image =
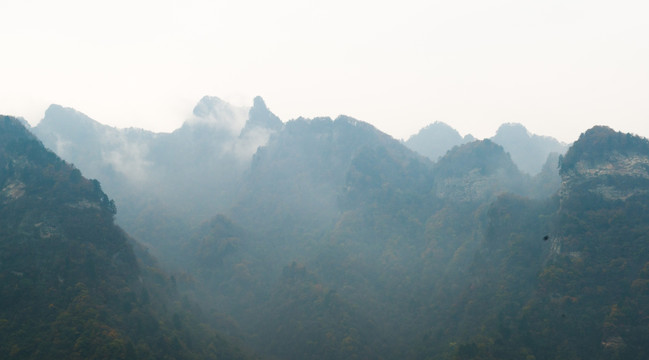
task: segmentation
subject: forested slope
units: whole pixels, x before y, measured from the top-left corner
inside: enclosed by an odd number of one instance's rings
[[[553,200],[544,202],[513,198],[508,196],[500,198],[490,207],[488,228],[484,240],[473,261],[471,273],[465,284],[466,290],[457,298],[445,323],[452,331],[445,330],[441,337],[448,347],[446,356],[439,356],[443,343],[431,341],[431,345],[421,358],[495,359],[510,358],[550,359],[642,359],[648,356],[649,347],[647,287],[649,276],[648,230],[649,142],[637,136],[619,133],[605,127],[596,127],[584,133],[561,161],[562,189]]]
[[[179,272],[174,292],[197,299],[203,310],[201,318],[240,338],[265,357],[281,359],[371,358],[376,359],[571,359],[646,358],[646,288],[649,283],[646,237],[649,220],[646,207],[649,194],[649,147],[646,139],[598,126],[585,132],[565,155],[550,152],[563,147],[552,139],[536,138],[517,125],[504,126],[499,141],[514,140],[517,162],[525,161],[526,152],[535,156],[528,173],[540,171],[534,176],[521,172],[508,149],[489,139],[458,144],[433,161],[417,154],[369,124],[347,117],[298,119],[282,124],[259,99],[248,113],[248,123],[238,135],[238,141],[262,128],[268,137],[239,172],[235,186],[228,188],[228,201],[221,204],[213,183],[200,202],[221,209],[204,222],[196,221],[206,213],[198,209],[193,223],[151,222],[155,217],[131,218],[131,223],[157,241],[155,234],[165,233],[155,245],[165,249],[163,259]],[[175,134],[194,134],[158,144],[157,155],[183,144],[194,157],[188,163],[229,171],[228,163],[200,154],[232,145],[233,138],[207,136],[209,127],[225,115],[243,112],[207,97],[197,107],[199,117]],[[178,169],[178,179],[186,177],[196,196],[210,176],[194,181],[197,172]],[[176,210],[159,203],[159,220]],[[180,139],[205,139],[194,147]],[[7,193],[20,193],[20,186],[14,184]],[[193,214],[190,200],[181,211]]]
[[[7,359],[196,359],[246,358],[238,349],[197,318],[189,305],[182,307],[172,278],[157,268],[151,257],[139,262],[132,248],[139,246],[114,224],[115,204],[102,191],[98,181],[85,179],[79,171],[50,152],[16,119],[2,116],[0,123],[0,357]]]

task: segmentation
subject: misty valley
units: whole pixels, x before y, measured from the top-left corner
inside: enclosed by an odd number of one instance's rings
[[[157,133],[135,128],[120,129],[104,125],[73,109],[53,104],[34,128],[18,117],[0,116],[0,358],[5,359],[463,359],[649,359],[649,140],[600,125],[585,130],[572,145],[531,133],[521,124],[503,124],[492,138],[479,140],[436,121],[402,142],[363,122],[350,117],[280,120],[258,96],[250,107],[236,107],[218,98],[206,96],[198,102],[190,119],[172,133]]]

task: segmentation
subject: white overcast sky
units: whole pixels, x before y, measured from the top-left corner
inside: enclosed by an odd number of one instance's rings
[[[546,0],[372,1],[245,0],[229,1],[180,0],[176,1],[90,1],[0,0],[0,113],[24,117],[35,126],[51,103],[74,108],[103,123],[119,127],[133,126],[158,131],[172,131],[188,118],[195,103],[204,95],[217,96],[236,105],[251,105],[253,96],[262,95],[270,109],[284,121],[297,117],[334,116],[345,114],[370,123],[397,138],[405,139],[433,121],[444,121],[464,134],[471,133],[479,138],[492,136],[502,122],[521,122],[533,133],[553,136],[568,142],[596,123],[649,137],[649,1]]]

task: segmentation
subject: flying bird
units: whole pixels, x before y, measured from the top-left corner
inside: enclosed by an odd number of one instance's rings
[[[543,238],[544,241],[547,241],[549,238],[548,234],[547,236],[546,234]]]

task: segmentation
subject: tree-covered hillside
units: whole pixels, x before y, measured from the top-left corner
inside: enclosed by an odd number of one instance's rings
[[[568,152],[562,164],[562,190],[554,200],[543,202],[504,197],[492,203],[489,213],[489,223],[482,245],[475,255],[471,274],[465,281],[466,290],[456,299],[451,312],[443,311],[448,318],[443,326],[449,326],[437,341],[431,341],[421,358],[495,359],[512,358],[547,359],[643,359],[648,356],[649,346],[647,295],[649,256],[647,244],[649,229],[648,204],[649,174],[647,170],[649,142],[641,137],[618,133],[607,128],[597,127],[585,132]],[[438,356],[445,342],[448,355]]]
[[[649,258],[645,248],[648,221],[646,207],[649,194],[649,144],[646,139],[598,126],[585,132],[563,156],[562,143],[529,134],[521,125],[502,126],[497,138],[456,144],[434,161],[420,155],[368,124],[348,117],[297,119],[282,124],[257,98],[235,143],[264,129],[264,142],[237,171],[235,187],[210,181],[212,175],[195,170],[202,166],[223,172],[232,170],[215,149],[232,148],[233,137],[220,136],[231,129],[225,119],[242,120],[246,112],[207,96],[195,108],[197,117],[156,145],[155,155],[181,149],[187,161],[165,161],[166,171],[187,182],[177,187],[168,182],[166,200],[182,196],[189,187],[201,204],[193,208],[188,196],[181,209],[168,208],[177,202],[153,201],[144,209],[131,207],[129,224],[163,252],[162,261],[177,270],[175,286],[163,291],[197,299],[202,309],[200,319],[240,339],[263,357],[274,359],[641,359],[647,357],[646,289]],[[228,204],[206,217],[205,204],[223,205],[221,193],[227,191]],[[20,194],[22,186],[6,184],[6,194]],[[130,192],[131,199],[119,208],[142,201],[137,192]],[[449,129],[437,125],[442,133],[426,135],[442,139]],[[169,316],[170,312],[154,306],[154,315]],[[113,206],[107,199],[97,201],[109,211]],[[192,312],[171,321],[184,324]],[[179,223],[178,210],[191,216]],[[528,175],[520,167],[529,159]],[[146,268],[138,264],[142,278]]]
[[[173,280],[148,259],[139,262],[132,248],[139,246],[112,221],[117,207],[102,191],[98,181],[85,179],[79,170],[66,163],[49,151],[16,119],[2,116],[0,120],[0,356],[4,359],[230,359],[244,359],[244,355],[196,317],[195,313],[179,304]]]

